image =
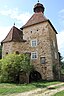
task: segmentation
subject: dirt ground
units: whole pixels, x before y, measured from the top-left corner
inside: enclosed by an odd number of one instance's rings
[[[62,91],[63,89],[64,91],[64,86],[62,86],[64,83],[64,82],[62,83],[49,86],[46,88],[38,88],[38,89],[27,92],[26,92],[15,94],[9,95],[12,96],[51,96],[58,92]],[[58,88],[53,88],[57,86],[61,86]]]

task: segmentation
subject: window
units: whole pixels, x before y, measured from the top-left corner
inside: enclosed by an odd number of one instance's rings
[[[55,49],[56,44],[55,46],[55,41],[53,41],[53,45]]]
[[[37,59],[38,55],[37,57],[37,52],[32,52],[31,55],[31,59]]]
[[[32,47],[36,47],[37,45],[37,40],[35,39],[33,40],[31,40],[31,45]]]
[[[44,61],[46,61],[45,57],[40,57],[40,62],[41,64],[45,64],[46,62]]]
[[[32,34],[32,31],[31,32]]]
[[[6,52],[6,54],[7,56],[8,52]]]
[[[55,59],[57,59],[57,53],[55,51]]]
[[[16,54],[19,54],[18,50],[17,52],[16,50]]]

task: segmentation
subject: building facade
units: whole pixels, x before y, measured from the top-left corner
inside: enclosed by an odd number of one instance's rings
[[[19,54],[26,53],[30,54],[31,55],[30,59],[31,57],[31,61],[34,66],[36,72],[37,72],[42,76],[40,77],[44,80],[54,80],[54,78],[60,79],[58,78],[60,78],[59,63],[58,48],[57,44],[57,40],[56,35],[57,33],[54,27],[50,21],[50,20],[45,17],[44,14],[44,6],[40,3],[38,2],[34,7],[34,13],[31,18],[30,18],[26,24],[19,29],[14,26],[11,29],[6,37],[2,42],[2,57],[3,57],[7,54],[14,53],[14,52]],[[56,66],[57,74],[56,76],[54,75],[53,70],[53,66]]]

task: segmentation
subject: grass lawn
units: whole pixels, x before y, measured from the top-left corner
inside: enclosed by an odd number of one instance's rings
[[[64,89],[63,91],[57,93],[53,96],[64,96]]]
[[[15,93],[19,93],[31,90],[38,88],[43,88],[53,84],[57,84],[61,82],[55,82],[57,81],[51,82],[47,82],[41,81],[43,82],[39,82],[28,84],[14,84],[4,83],[0,83],[0,96],[5,96],[3,95],[9,96],[9,94]],[[61,96],[61,95],[60,94],[60,96]]]

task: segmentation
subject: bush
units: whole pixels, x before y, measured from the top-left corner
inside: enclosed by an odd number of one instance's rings
[[[29,73],[32,69],[33,68],[31,64],[30,65],[30,60],[29,56],[25,54],[20,54],[22,55],[18,54],[20,55],[12,54],[7,55],[5,58],[4,58],[0,60],[0,66],[1,64],[0,69],[0,82],[6,82],[19,83],[19,78],[21,71],[24,71],[25,73]]]
[[[2,57],[2,46],[0,44],[0,60]]]
[[[55,64],[53,64],[53,70],[54,78],[56,81],[59,77],[58,68],[57,70],[57,65]]]

